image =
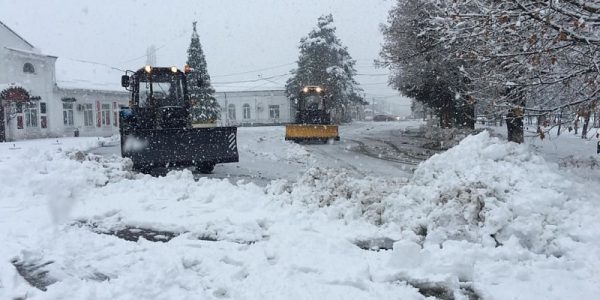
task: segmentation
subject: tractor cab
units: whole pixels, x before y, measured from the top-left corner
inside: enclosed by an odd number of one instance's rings
[[[132,106],[137,106],[141,108],[180,107],[184,108],[190,105],[188,99],[186,99],[187,89],[184,73],[179,70],[175,67],[169,68],[153,68],[148,66],[134,73],[129,79],[124,78],[124,83],[129,81],[133,95],[132,99],[133,101]],[[125,87],[129,86],[126,83]]]
[[[305,86],[301,91],[298,103],[298,109],[296,115],[296,124],[317,124],[326,125],[330,124],[330,117],[326,105],[325,98],[326,96],[325,89],[319,86]]]
[[[308,110],[317,111],[319,110],[324,111],[325,109],[324,95],[324,91],[321,87],[317,86],[308,86],[303,89],[302,93],[301,102],[300,100],[299,110]]]
[[[184,73],[175,67],[167,68],[162,68],[147,66],[135,72],[131,76],[125,75],[122,78],[122,85],[130,90],[132,94],[130,105],[130,109],[134,109],[138,118],[140,128],[180,128],[191,127],[191,119],[190,115],[191,107],[191,102],[188,98],[187,93],[186,77]]]

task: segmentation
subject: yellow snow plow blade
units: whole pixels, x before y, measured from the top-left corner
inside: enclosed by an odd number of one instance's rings
[[[300,124],[291,124],[286,126],[286,134],[285,139],[288,140],[298,141],[321,140],[326,141],[330,139],[339,140],[338,125],[322,125]]]

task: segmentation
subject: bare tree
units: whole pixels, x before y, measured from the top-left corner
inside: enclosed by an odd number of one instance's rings
[[[472,93],[479,103],[485,102],[496,110],[507,110],[507,127],[510,141],[522,142],[522,132],[516,133],[511,131],[522,131],[524,111],[539,114],[544,114],[575,106],[590,107],[598,99],[600,88],[600,5],[596,2],[576,0],[509,0],[505,1],[485,0],[432,0],[428,2],[438,14],[427,20],[428,25],[424,31],[433,32],[439,37],[438,42],[446,47],[449,59],[459,59],[472,62],[465,70],[477,88]],[[550,97],[536,98],[542,95],[551,95]]]

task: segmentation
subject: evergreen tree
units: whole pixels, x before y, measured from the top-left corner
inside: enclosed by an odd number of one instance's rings
[[[215,91],[212,87],[210,81],[210,77],[207,70],[207,65],[196,28],[196,22],[193,22],[193,30],[190,47],[187,49],[188,57],[187,64],[191,70],[187,77],[189,94],[192,101],[192,114],[194,122],[213,122],[218,119],[220,111],[220,107],[214,96]]]
[[[325,88],[327,97],[326,104],[336,121],[350,121],[350,104],[365,104],[364,99],[360,96],[361,90],[354,78],[357,72],[354,67],[356,62],[349,54],[347,47],[343,46],[335,34],[336,29],[333,23],[333,16],[330,14],[319,17],[317,27],[300,40],[300,51],[297,68],[291,71],[291,77],[286,84],[286,94],[292,100],[296,100],[301,89],[308,85],[319,85]]]

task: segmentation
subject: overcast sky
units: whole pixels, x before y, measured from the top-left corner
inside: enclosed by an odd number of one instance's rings
[[[0,0],[0,20],[46,54],[55,55],[64,60],[75,59],[97,62],[123,69],[137,69],[146,63],[146,49],[151,45],[158,47],[157,60],[159,65],[170,66],[182,66],[185,62],[191,34],[193,21],[198,21],[198,29],[207,60],[209,72],[217,89],[226,87],[233,88],[248,87],[256,89],[283,86],[290,70],[297,59],[299,39],[315,27],[317,19],[321,14],[332,13],[339,37],[357,63],[357,71],[362,75],[357,78],[370,101],[374,96],[406,106],[406,101],[386,85],[387,77],[372,74],[386,74],[387,70],[373,68],[373,60],[377,58],[383,38],[378,26],[386,21],[388,9],[394,4],[394,0],[211,0],[187,0],[169,1],[147,0],[120,1],[116,0]],[[251,82],[262,78],[268,79]]]

